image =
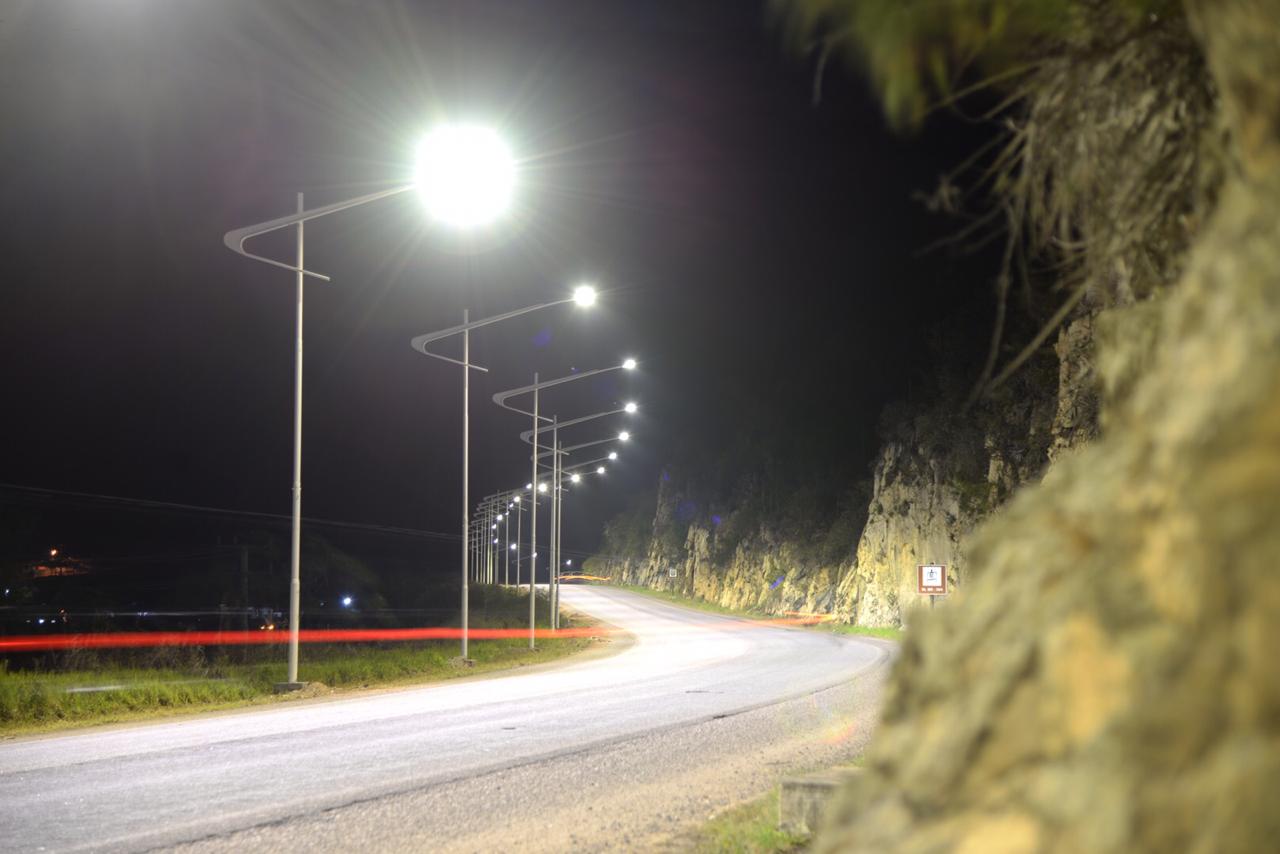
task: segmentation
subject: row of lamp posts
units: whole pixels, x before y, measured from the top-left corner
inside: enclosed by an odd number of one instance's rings
[[[296,196],[296,213],[226,232],[223,244],[241,256],[294,273],[296,289],[295,318],[293,453],[288,659],[287,681],[276,687],[287,691],[303,686],[298,677],[300,613],[301,445],[302,425],[303,309],[304,284],[307,278],[329,281],[328,276],[305,268],[304,226],[307,222],[417,189],[421,193],[430,215],[435,221],[461,229],[488,224],[508,208],[515,178],[515,162],[498,136],[486,128],[450,124],[430,133],[419,147],[413,182],[312,209],[305,209],[303,193]],[[461,550],[462,613],[461,656],[468,658],[469,583],[472,543],[469,489],[469,404],[471,372],[488,370],[470,362],[470,334],[473,330],[529,313],[570,303],[589,307],[595,300],[595,290],[586,285],[578,287],[570,298],[531,306],[473,322],[465,311],[462,324],[412,339],[411,346],[424,355],[459,365],[463,370],[463,423]],[[537,475],[540,460],[538,434],[543,418],[538,411],[538,392],[543,388],[601,373],[608,368],[541,383],[517,389],[495,395],[494,401],[511,410],[504,398],[532,392],[534,396],[532,439],[534,484],[542,485]],[[245,245],[250,239],[289,228],[296,229],[295,260],[283,261],[250,252]],[[427,346],[453,336],[462,336],[463,352],[461,361],[429,350]],[[530,646],[534,644],[534,561],[530,558]],[[531,502],[531,555],[536,553],[536,502]],[[617,367],[634,368],[634,359]],[[559,453],[555,455],[555,470],[559,472]]]

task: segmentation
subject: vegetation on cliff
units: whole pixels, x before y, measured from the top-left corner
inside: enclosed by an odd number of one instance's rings
[[[1270,0],[1171,3],[1115,2],[844,3],[797,0],[786,4],[797,32],[867,65],[899,122],[919,122],[932,96],[960,89],[976,68],[1002,81],[1011,142],[993,172],[1013,257],[1029,249],[1051,262],[1044,281],[1064,283],[1061,320],[1076,315],[1102,388],[1100,438],[1056,461],[1042,483],[1025,490],[981,527],[970,541],[969,582],[956,600],[917,621],[906,641],[865,777],[836,811],[818,850],[1249,851],[1272,847],[1280,826],[1268,795],[1280,782],[1280,680],[1275,657],[1280,581],[1271,565],[1280,550],[1280,380],[1280,3]],[[980,386],[986,392],[1019,366],[1016,355]]]

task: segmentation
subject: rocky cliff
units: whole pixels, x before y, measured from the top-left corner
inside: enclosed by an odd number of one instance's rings
[[[916,567],[927,562],[947,565],[950,585],[965,584],[965,535],[1021,485],[1038,480],[1047,465],[1051,446],[1060,450],[1093,427],[1079,413],[1092,410],[1093,385],[1078,381],[1078,366],[1061,374],[1072,379],[1057,386],[1043,379],[1058,372],[1052,354],[1043,355],[1039,372],[1019,381],[998,401],[963,411],[963,403],[936,405],[918,412],[903,404],[887,415],[884,442],[866,487],[849,492],[842,507],[808,509],[809,519],[779,521],[789,513],[780,507],[766,513],[752,486],[739,490],[736,500],[720,501],[700,492],[694,479],[664,472],[642,543],[626,548],[610,547],[592,560],[595,571],[627,583],[674,591],[728,607],[777,614],[789,612],[832,614],[847,622],[870,626],[901,626],[912,609],[931,604],[917,593]]]

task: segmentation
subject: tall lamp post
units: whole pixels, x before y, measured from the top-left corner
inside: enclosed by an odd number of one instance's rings
[[[471,126],[449,125],[432,131],[419,147],[414,182],[309,210],[305,209],[301,192],[297,196],[297,213],[229,231],[224,236],[224,244],[234,252],[248,258],[295,273],[296,282],[295,354],[290,603],[287,681],[277,686],[277,690],[294,690],[304,685],[298,679],[298,644],[300,624],[301,438],[302,422],[303,299],[305,277],[328,281],[330,277],[306,269],[304,258],[304,223],[416,189],[421,192],[432,219],[457,227],[481,226],[498,217],[508,206],[515,180],[515,165],[505,145],[491,130]],[[248,240],[296,225],[296,257],[292,264],[249,252],[244,246]]]
[[[536,372],[533,384],[495,393],[492,397],[494,403],[503,408],[532,418],[532,427],[530,434],[532,438],[533,452],[531,457],[532,473],[531,487],[534,491],[531,515],[531,556],[536,559],[537,529],[537,491],[545,491],[546,484],[539,482],[538,468],[539,458],[539,445],[538,434],[543,422],[556,422],[539,414],[539,394],[543,390],[617,370],[634,370],[638,364],[634,358],[628,358],[618,365],[581,372],[550,380],[540,381]],[[536,560],[531,560],[530,571],[529,628],[529,649],[535,648],[536,593]],[[529,394],[533,395],[533,411],[523,410],[509,404],[510,399]]]
[[[487,368],[470,363],[470,334],[472,330],[541,310],[570,303],[589,308],[596,300],[596,290],[589,285],[579,285],[568,298],[522,308],[476,321],[468,321],[468,313],[464,311],[463,324],[439,331],[417,336],[411,340],[411,346],[423,355],[460,365],[463,369],[463,409],[462,514],[463,546],[461,568],[462,587],[461,596],[461,656],[465,661],[468,657],[469,594],[468,581],[466,537],[469,521],[469,400],[470,372],[474,369],[487,372]],[[463,357],[462,361],[430,351],[428,345],[460,334],[463,336]]]

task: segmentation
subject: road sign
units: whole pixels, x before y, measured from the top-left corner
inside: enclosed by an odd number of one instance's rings
[[[678,570],[674,565],[669,568],[669,577],[674,578],[678,577]]]
[[[918,570],[918,590],[919,594],[936,595],[946,595],[948,592],[946,571],[947,567],[943,565],[919,565]]]

